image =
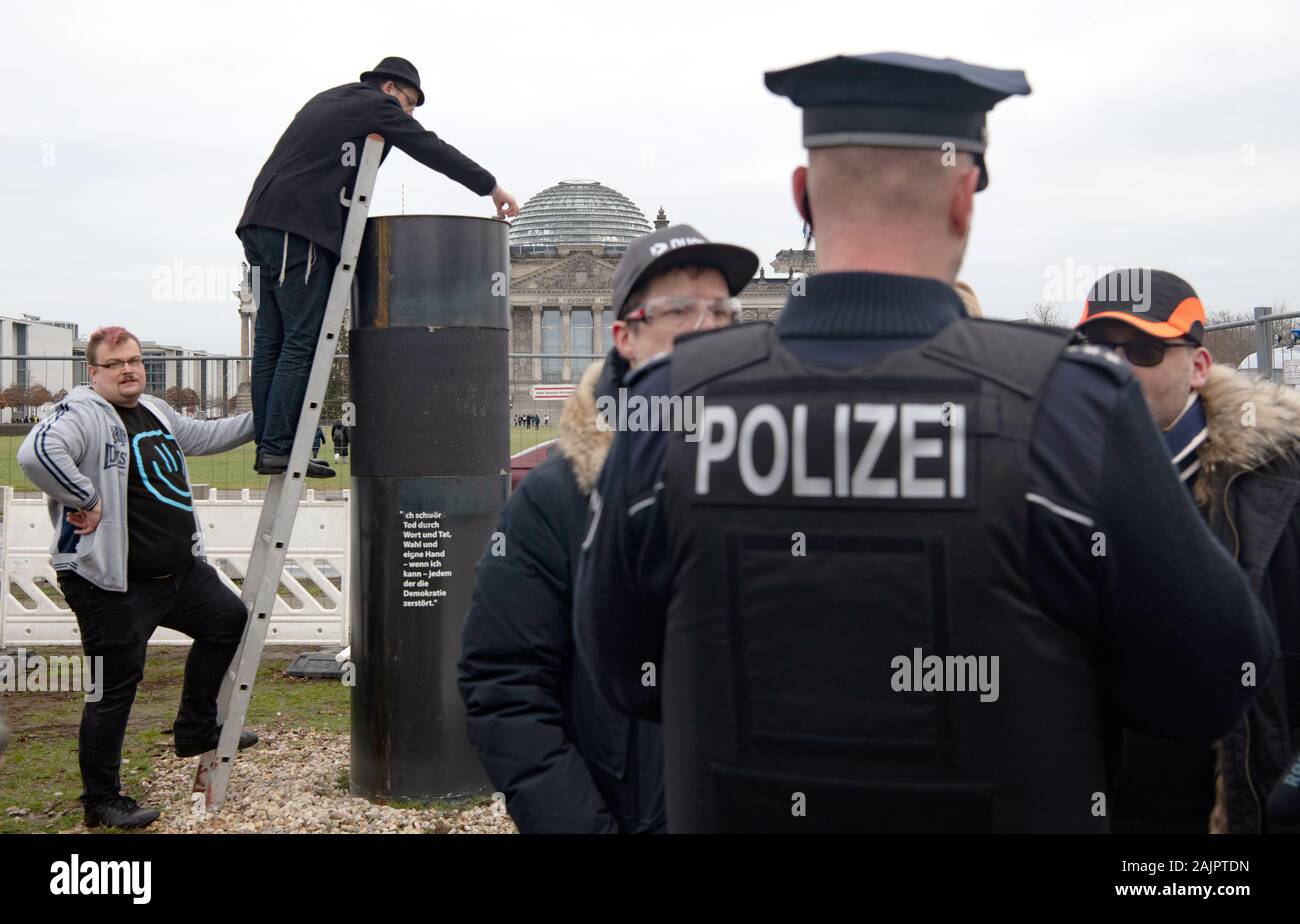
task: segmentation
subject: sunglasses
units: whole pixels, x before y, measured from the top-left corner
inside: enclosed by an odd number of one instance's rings
[[[1109,348],[1122,354],[1133,366],[1146,367],[1158,366],[1163,360],[1166,351],[1171,348],[1184,346],[1195,347],[1201,345],[1189,339],[1165,340],[1145,337],[1126,342],[1112,342],[1086,337],[1086,343]]]

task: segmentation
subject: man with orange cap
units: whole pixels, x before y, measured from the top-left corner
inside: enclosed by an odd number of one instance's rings
[[[1090,344],[1110,347],[1129,361],[1155,422],[1163,432],[1173,463],[1209,524],[1247,572],[1253,587],[1279,636],[1282,653],[1269,676],[1258,677],[1259,694],[1244,716],[1217,745],[1218,784],[1216,788],[1216,747],[1211,740],[1177,742],[1126,730],[1114,788],[1112,825],[1119,832],[1205,832],[1209,825],[1236,833],[1295,831],[1268,818],[1263,805],[1300,741],[1300,609],[1300,393],[1214,363],[1204,344],[1205,311],[1193,287],[1173,273],[1149,269],[1124,269],[1105,275],[1091,289],[1079,327]]]

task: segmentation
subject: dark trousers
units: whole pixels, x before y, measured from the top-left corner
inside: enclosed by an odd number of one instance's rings
[[[289,232],[286,260],[286,232],[251,225],[239,232],[249,266],[258,269],[253,295],[257,309],[251,375],[251,397],[257,446],[264,455],[289,456],[304,399],[311,366],[338,257]]]
[[[241,639],[248,612],[239,597],[224,585],[211,565],[196,559],[193,566],[164,579],[130,578],[126,592],[105,591],[69,571],[59,572],[59,585],[77,619],[85,656],[102,658],[99,702],[85,702],[79,735],[79,761],[83,784],[82,801],[89,806],[119,794],[121,754],[128,718],[144,668],[148,639],[159,626],[182,632],[194,639],[186,664],[180,705],[174,727],[176,741],[208,742],[217,732],[217,695]]]

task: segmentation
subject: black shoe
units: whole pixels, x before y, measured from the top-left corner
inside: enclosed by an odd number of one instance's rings
[[[84,822],[87,829],[102,826],[117,828],[142,828],[151,824],[159,818],[160,812],[156,810],[143,808],[131,798],[119,795],[93,805],[85,806]]]
[[[178,756],[183,758],[201,755],[216,749],[219,743],[221,729],[219,726],[217,731],[207,743],[200,743],[187,739],[175,739],[175,749]],[[248,729],[241,731],[238,749],[243,750],[256,744],[259,740],[257,734]]]
[[[256,458],[255,465],[255,472],[264,475],[273,475],[284,474],[288,467],[288,456],[264,456],[259,453]],[[307,465],[306,478],[331,478],[336,477],[336,472],[319,461],[309,460]]]

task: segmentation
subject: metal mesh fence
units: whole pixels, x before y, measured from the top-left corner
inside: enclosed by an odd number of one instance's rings
[[[0,356],[0,484],[12,486],[21,497],[40,494],[17,464],[17,451],[26,435],[76,386],[90,383],[85,357]],[[241,356],[145,356],[145,392],[162,400],[179,413],[197,419],[225,417],[251,410],[251,397],[248,385],[250,358]],[[250,443],[219,455],[186,457],[195,496],[205,496],[211,487],[222,497],[245,490],[263,491],[269,479],[253,471],[255,447]],[[330,385],[322,406],[321,441],[317,456],[337,471],[336,479],[314,479],[310,486],[325,497],[350,486],[350,454],[334,443],[333,424],[344,420],[349,393],[347,356],[339,355],[335,360]],[[510,410],[510,451],[512,455],[554,439],[563,400],[535,401]]]

